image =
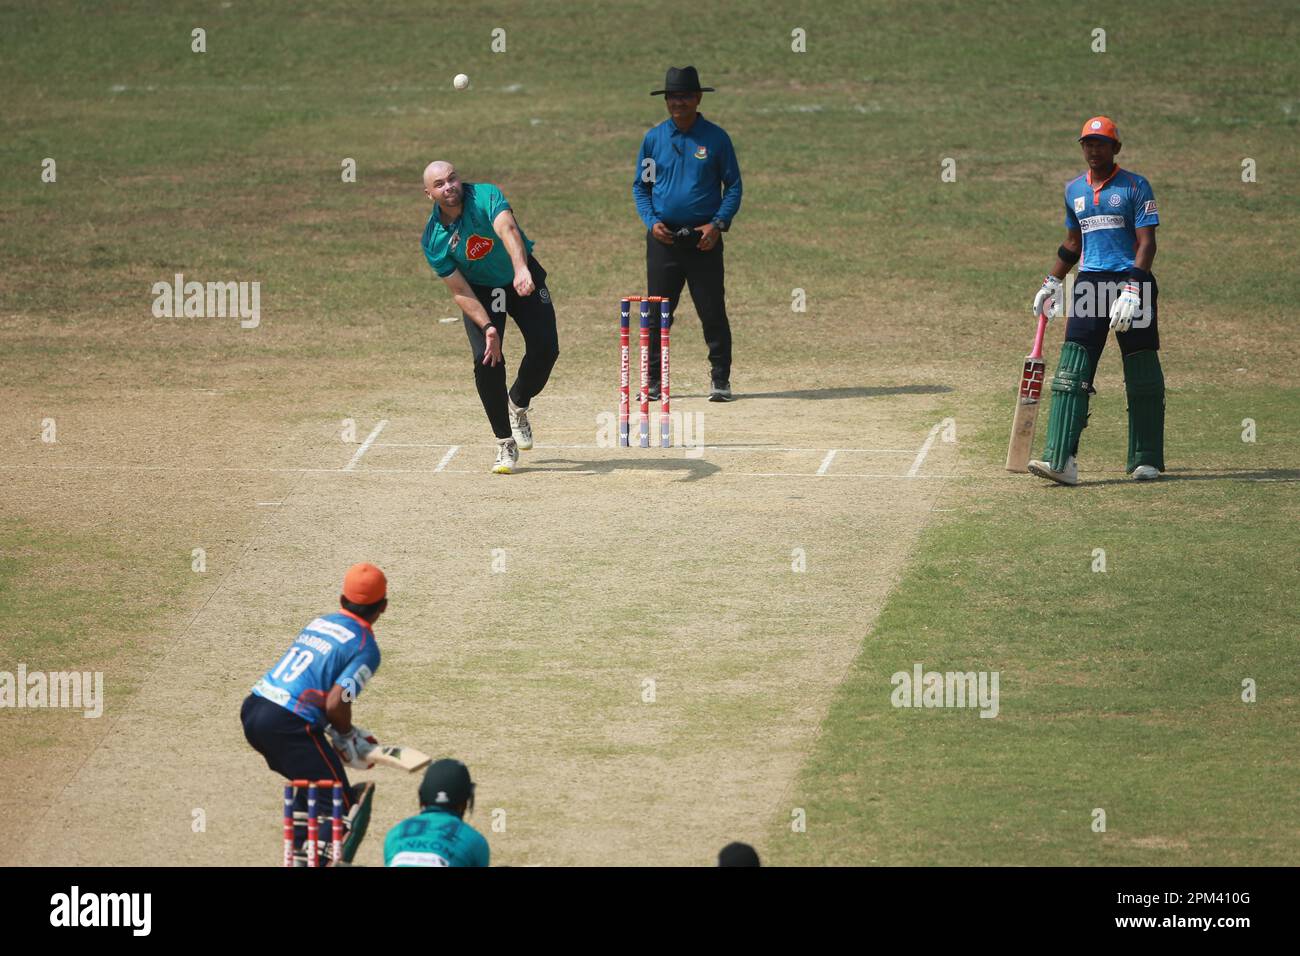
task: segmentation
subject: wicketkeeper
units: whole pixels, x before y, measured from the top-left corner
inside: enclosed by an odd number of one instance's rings
[[[462,820],[465,814],[473,809],[475,785],[465,764],[457,760],[446,758],[432,763],[426,771],[419,789],[420,812],[398,823],[388,833],[384,847],[385,867],[485,867],[489,865],[489,847],[486,839],[473,827]]]
[[[1043,459],[1027,463],[1031,473],[1069,486],[1078,484],[1077,453],[1081,432],[1086,427],[1094,377],[1110,329],[1114,329],[1122,355],[1128,404],[1129,436],[1126,471],[1136,480],[1157,479],[1165,468],[1163,452],[1165,387],[1160,361],[1157,316],[1158,285],[1151,269],[1156,252],[1157,206],[1152,190],[1145,177],[1120,169],[1114,160],[1122,148],[1119,133],[1111,119],[1100,115],[1085,122],[1079,140],[1089,170],[1064,187],[1066,239],[1058,250],[1056,262],[1033,301],[1035,319],[1041,310],[1051,318],[1062,314],[1063,280],[1073,266],[1079,263],[1060,361],[1051,385],[1052,399]]]
[[[351,862],[365,834],[370,815],[375,784],[368,782],[350,787],[344,765],[365,770],[372,765],[364,757],[377,743],[373,735],[352,723],[352,704],[380,666],[380,655],[372,625],[387,608],[386,577],[374,564],[360,563],[350,568],[344,578],[339,611],[314,618],[303,628],[281,660],[255,684],[240,710],[246,740],[264,757],[269,768],[289,780],[337,780],[342,782],[346,833],[342,854],[344,862]],[[306,830],[306,794],[301,788],[295,797],[295,840],[295,854],[302,862]]]

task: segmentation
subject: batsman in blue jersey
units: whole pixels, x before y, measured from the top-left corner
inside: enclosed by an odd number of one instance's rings
[[[475,785],[465,764],[450,758],[433,762],[426,771],[419,790],[420,812],[400,822],[389,831],[384,846],[385,867],[485,867],[489,865],[489,849],[487,841],[478,831],[463,820],[465,813],[473,809]]]
[[[372,766],[365,756],[377,743],[374,737],[352,722],[352,704],[379,668],[381,658],[372,625],[387,608],[386,579],[380,568],[364,562],[349,569],[344,578],[339,611],[314,618],[298,634],[289,649],[254,686],[242,705],[241,716],[246,739],[264,758],[269,768],[289,780],[337,780],[343,784],[345,824],[344,861],[350,863],[364,836],[369,819],[375,784],[369,782],[351,787],[343,765],[364,769]],[[295,797],[295,847],[300,857],[306,831],[306,793],[300,788]]]
[[[1122,355],[1128,406],[1129,436],[1126,472],[1137,480],[1156,480],[1164,470],[1165,383],[1158,355],[1157,282],[1151,270],[1156,251],[1157,203],[1147,179],[1117,166],[1115,159],[1121,148],[1120,134],[1111,119],[1101,115],[1085,122],[1079,140],[1088,169],[1064,188],[1066,240],[1058,250],[1056,262],[1033,301],[1033,314],[1045,313],[1049,319],[1062,314],[1063,280],[1075,263],[1079,263],[1058,369],[1051,384],[1052,400],[1043,459],[1028,462],[1029,472],[1065,485],[1078,484],[1077,454],[1080,435],[1087,423],[1093,381],[1109,330],[1113,329]]]

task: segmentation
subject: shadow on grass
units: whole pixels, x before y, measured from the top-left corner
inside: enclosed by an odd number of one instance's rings
[[[606,475],[622,472],[634,472],[681,473],[680,481],[693,481],[708,477],[720,471],[720,467],[703,459],[679,458],[638,458],[631,457],[626,459],[585,461],[578,461],[570,459],[536,459],[536,465],[550,465],[570,466],[559,468],[517,468],[516,473],[532,471],[549,471]],[[631,449],[634,453],[642,449]]]
[[[1156,484],[1206,481],[1300,482],[1300,469],[1173,469],[1164,473],[1161,478],[1151,483]],[[1089,487],[1122,484],[1142,484],[1129,477],[1123,477],[1081,482],[1081,486]]]
[[[904,385],[873,387],[864,386],[850,387],[838,387],[818,389],[806,389],[766,392],[734,392],[732,401],[781,398],[811,400],[866,398],[896,395],[912,395],[941,394],[954,391],[951,386],[941,385]],[[672,392],[672,398],[708,398],[708,392],[692,393],[682,393]]]

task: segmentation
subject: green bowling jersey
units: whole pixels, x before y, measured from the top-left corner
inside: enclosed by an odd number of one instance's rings
[[[442,225],[436,203],[423,233],[421,245],[428,263],[440,278],[445,278],[458,269],[470,284],[490,287],[507,287],[513,283],[515,269],[504,243],[496,233],[493,226],[494,219],[500,212],[511,208],[500,189],[492,183],[463,183],[462,216],[449,226]],[[530,254],[534,244],[519,227],[526,253]]]

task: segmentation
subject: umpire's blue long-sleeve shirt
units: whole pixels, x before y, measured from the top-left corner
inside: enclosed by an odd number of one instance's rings
[[[670,118],[648,131],[642,143],[633,185],[633,193],[639,216],[649,230],[659,220],[670,228],[693,227],[718,219],[729,227],[740,206],[742,194],[741,174],[731,139],[723,129],[699,114],[688,131],[682,132]],[[653,160],[653,182],[649,180],[647,160]]]

